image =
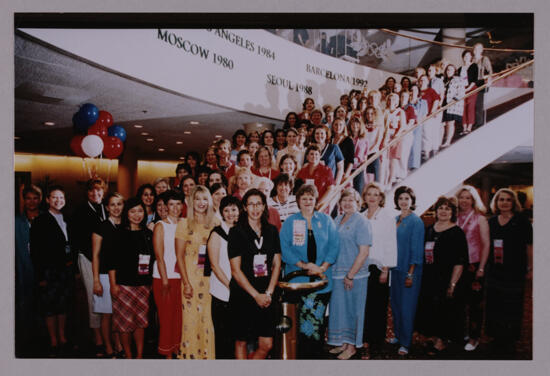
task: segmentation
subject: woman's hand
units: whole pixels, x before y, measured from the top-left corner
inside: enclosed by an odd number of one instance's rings
[[[97,295],[98,296],[102,296],[103,294],[103,288],[100,282],[98,281],[94,281],[93,288],[93,294]]]
[[[379,277],[379,283],[382,284],[386,284],[388,280],[388,271],[382,271]]]
[[[313,263],[309,262],[304,267],[304,269],[308,271],[308,275],[319,275],[319,276],[323,274],[323,270],[317,265]]]
[[[154,230],[155,224],[154,222],[150,222],[150,223],[146,225],[149,230],[152,231]]]
[[[344,288],[347,290],[351,290],[353,287],[353,280],[346,277],[344,279]]]
[[[409,288],[413,286],[413,281],[412,276],[411,278],[407,278],[406,277],[405,282],[404,284],[406,288]]]
[[[170,291],[170,287],[168,279],[165,280],[167,281],[162,281],[161,295],[164,297],[168,296]]]
[[[484,269],[478,268],[476,272],[475,277],[477,279],[483,278],[484,274]]]
[[[184,284],[183,290],[183,294],[186,299],[191,299],[193,296],[193,289],[191,285],[192,284]]]
[[[264,294],[259,294],[254,298],[259,307],[263,308],[267,308],[271,303],[271,299],[268,295]]]
[[[117,284],[111,284],[110,289],[111,297],[117,298],[116,297],[119,295],[120,291],[120,286]]]
[[[455,286],[451,285],[450,285],[447,290],[447,296],[448,298],[452,298],[454,294],[454,292]]]

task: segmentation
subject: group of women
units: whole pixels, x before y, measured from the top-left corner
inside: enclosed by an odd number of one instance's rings
[[[197,184],[186,198],[178,191],[170,190],[160,194],[165,210],[160,212],[151,232],[147,225],[146,191],[142,189],[142,196],[125,200],[119,193],[109,193],[101,205],[105,188],[100,178],[88,182],[88,200],[68,222],[62,214],[65,198],[62,187],[52,187],[46,197],[49,209],[32,220],[29,242],[36,280],[40,290],[38,305],[46,320],[53,357],[67,342],[64,330],[66,312],[73,293],[76,255],[84,284],[90,286],[90,326],[94,329],[98,355],[110,357],[142,358],[145,328],[151,323],[151,310],[156,310],[158,323],[158,353],[168,358],[199,359],[264,359],[270,354],[278,318],[277,285],[280,275],[303,269],[310,276],[323,275],[328,278],[327,287],[301,295],[298,302],[299,357],[305,359],[324,358],[324,343],[334,346],[330,351],[340,359],[349,359],[359,351],[368,359],[370,350],[386,342],[399,344],[398,354],[403,356],[409,352],[415,330],[431,340],[430,354],[442,353],[451,341],[459,341],[466,335],[465,351],[474,351],[478,346],[483,325],[482,303],[486,293],[486,318],[485,333],[493,337],[499,351],[511,351],[521,329],[524,280],[532,274],[532,232],[530,222],[519,214],[521,207],[513,190],[501,189],[493,197],[490,210],[496,215],[486,221],[483,206],[476,190],[468,185],[460,188],[455,197],[441,197],[435,204],[435,223],[425,229],[423,222],[414,212],[416,198],[412,189],[402,186],[396,190],[393,202],[400,213],[394,218],[385,206],[385,192],[377,183],[368,183],[360,196],[352,187],[343,191],[338,199],[339,214],[335,219],[316,210],[318,192],[314,184],[303,184],[296,193],[295,201],[298,211],[286,217],[280,230],[269,221],[268,198],[262,190],[253,188],[246,191],[241,199],[223,194],[216,207],[212,196],[224,185],[216,182],[209,188]],[[387,304],[391,304],[394,337],[386,338]],[[85,264],[87,257],[82,236],[88,238],[91,255],[90,265]],[[82,224],[90,225],[93,218],[98,224],[82,235]],[[287,179],[277,186],[287,193],[291,189]],[[186,217],[181,216],[184,204],[188,206]],[[297,281],[307,281],[310,277],[297,277]]]
[[[442,116],[447,128],[446,140],[428,124],[400,139],[401,135],[443,105],[461,97],[486,78],[472,61],[481,60],[479,48],[463,53],[464,64],[458,71],[449,64],[440,79],[434,66],[417,70],[415,86],[407,76],[398,84],[391,76],[380,90],[352,92],[341,97],[339,106],[316,110],[313,98],[305,99],[302,113],[288,113],[282,130],[246,133],[239,129],[231,140],[219,139],[206,151],[203,162],[197,152],[189,152],[185,162],[177,166],[174,182],[162,177],[139,188],[134,199],[111,193],[104,199],[105,185],[100,178],[87,182],[87,200],[67,222],[61,212],[66,200],[62,187],[52,187],[45,198],[50,209],[33,220],[29,239],[36,280],[41,289],[39,305],[46,319],[53,356],[68,341],[64,334],[65,316],[72,293],[76,262],[88,295],[89,325],[93,330],[97,357],[143,357],[144,331],[150,324],[158,325],[158,353],[167,358],[200,359],[265,359],[272,349],[276,323],[279,275],[303,270],[306,274],[295,281],[308,281],[314,276],[327,276],[327,286],[298,297],[299,357],[307,359],[323,358],[325,342],[339,359],[350,359],[362,348],[363,358],[385,342],[399,344],[398,355],[408,354],[415,330],[431,340],[430,354],[442,353],[450,341],[467,337],[465,351],[477,349],[483,325],[483,302],[486,294],[486,332],[508,350],[519,335],[525,277],[532,272],[532,225],[518,214],[521,208],[513,191],[501,189],[494,196],[490,210],[496,215],[487,222],[484,207],[475,188],[463,186],[454,198],[441,197],[435,205],[436,222],[425,230],[423,221],[414,213],[416,196],[410,187],[397,187],[393,202],[400,215],[394,217],[386,206],[385,190],[421,165],[421,156],[448,145],[454,134],[454,122],[464,122],[463,134],[471,131],[474,98],[449,107]],[[337,195],[335,210],[318,211],[318,203],[366,160],[382,150],[382,154]],[[394,337],[386,338],[389,303],[392,314]]]

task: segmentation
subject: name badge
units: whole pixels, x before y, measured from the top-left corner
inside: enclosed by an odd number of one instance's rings
[[[497,264],[503,264],[503,240],[501,239],[494,239],[493,243],[494,255],[494,263]]]
[[[197,266],[200,268],[204,268],[204,266],[206,259],[206,245],[201,245],[199,248],[198,255],[198,259]]]
[[[305,184],[308,185],[314,185],[315,182],[314,179],[306,179]]]
[[[304,220],[295,220],[293,223],[293,245],[296,246],[302,246],[305,244],[306,232],[306,221]]]
[[[138,269],[138,275],[148,275],[149,273],[150,255],[147,255],[139,254]]]
[[[434,250],[435,242],[433,241],[429,241],[425,243],[425,258],[426,264],[433,264],[434,262]]]
[[[267,255],[263,254],[257,254],[254,256],[253,263],[253,267],[254,277],[264,277],[268,276],[267,263],[266,264],[267,259]]]

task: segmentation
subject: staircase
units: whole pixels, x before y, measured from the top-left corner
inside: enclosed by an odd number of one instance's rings
[[[407,177],[400,185],[410,186],[416,194],[416,213],[421,214],[431,207],[440,195],[451,192],[465,180],[487,165],[507,152],[533,138],[534,128],[534,104],[532,91],[510,100],[508,91],[504,100],[491,100],[493,107],[487,110],[487,123],[470,134],[456,141],[449,147],[440,152]],[[394,186],[389,193],[389,202],[393,202],[394,191],[399,186]]]

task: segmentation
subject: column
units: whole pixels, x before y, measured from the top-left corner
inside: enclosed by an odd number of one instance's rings
[[[126,199],[135,195],[137,189],[136,185],[137,179],[137,157],[134,149],[129,148],[124,150],[124,151],[118,165],[117,186],[117,191],[123,195]]]
[[[464,28],[442,28],[442,40],[444,43],[460,45],[465,45],[465,40],[466,32]],[[445,59],[457,67],[461,65],[462,61],[461,55],[464,49],[451,47],[442,47],[442,58]]]

